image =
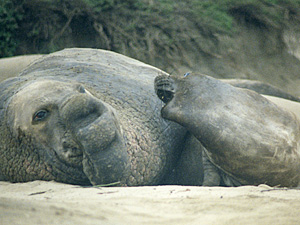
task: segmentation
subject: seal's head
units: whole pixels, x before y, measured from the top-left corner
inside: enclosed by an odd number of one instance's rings
[[[122,179],[127,170],[128,165],[126,148],[116,114],[113,108],[94,96],[80,84],[47,79],[40,79],[24,83],[10,98],[7,104],[5,116],[9,133],[13,139],[13,145],[17,148],[20,153],[28,155],[21,166],[28,175],[18,178],[18,174],[14,175],[13,181],[25,181],[31,179],[31,175],[37,179],[37,174],[40,173],[40,179],[53,179],[64,182],[70,183],[89,184],[103,184],[117,182],[122,182]],[[30,159],[34,150],[36,153],[37,159]]]
[[[255,184],[266,183],[270,185],[293,186],[297,186],[300,179],[299,171],[300,165],[299,145],[300,135],[300,124],[297,116],[264,97],[253,91],[237,88],[213,78],[202,75],[192,75],[182,78],[163,76],[157,77],[155,81],[155,89],[158,97],[166,103],[161,112],[162,116],[166,119],[179,123],[185,127],[202,143],[211,162],[242,184]]]

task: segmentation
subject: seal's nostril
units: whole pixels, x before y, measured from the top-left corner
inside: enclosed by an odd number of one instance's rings
[[[174,96],[174,92],[165,90],[157,90],[157,93],[156,93],[159,98],[160,99],[165,103],[166,103],[170,102],[173,98]]]
[[[80,128],[84,127],[92,123],[100,117],[107,111],[107,108],[104,103],[97,99],[91,95],[87,94],[75,94],[66,99],[64,103],[62,103],[61,114],[62,119],[63,119],[68,126],[71,125],[75,128],[75,127],[79,129]]]
[[[155,78],[155,91],[157,95],[164,103],[168,103],[169,102],[173,99],[175,91],[174,82],[174,80],[168,76],[164,75],[162,75]]]

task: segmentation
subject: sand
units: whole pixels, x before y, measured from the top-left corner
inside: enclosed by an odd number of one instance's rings
[[[0,182],[0,224],[74,224],[173,224],[241,224],[300,224],[300,190],[290,189],[275,189],[265,185],[255,186],[245,186],[236,188],[214,187],[170,186],[120,187],[89,188],[52,182],[34,181],[34,182],[14,184],[6,182]]]

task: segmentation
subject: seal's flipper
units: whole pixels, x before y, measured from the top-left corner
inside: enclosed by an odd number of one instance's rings
[[[221,181],[221,179],[218,168],[215,167],[208,158],[204,151],[202,154],[203,160],[203,169],[204,175],[203,182],[203,186],[219,186]]]

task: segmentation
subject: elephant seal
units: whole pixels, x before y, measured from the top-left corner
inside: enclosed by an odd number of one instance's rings
[[[260,94],[265,95],[282,98],[288,100],[299,102],[300,102],[300,98],[298,97],[285,92],[278,88],[269,84],[264,83],[259,81],[254,80],[238,79],[221,79],[220,81],[230,84],[236,87],[253,90],[254,91]]]
[[[1,58],[0,61],[0,66],[1,70],[0,75],[0,82],[1,82],[8,78],[17,76],[19,73],[33,62],[38,59],[42,57],[43,55],[38,54],[36,55],[32,55],[18,56],[5,58]]]
[[[292,112],[300,121],[300,106],[299,102],[293,101],[286,99],[281,98],[268,95],[261,95],[266,98],[270,101],[274,103],[278,106],[286,110]]]
[[[300,177],[300,123],[299,116],[290,111],[288,101],[272,97],[276,104],[254,91],[234,87],[228,84],[207,76],[194,74],[183,78],[174,77],[163,75],[157,77],[155,81],[155,89],[159,98],[166,103],[161,112],[162,117],[168,120],[176,122],[189,130],[201,143],[205,148],[206,155],[212,163],[230,177],[238,184],[245,185],[256,185],[264,183],[273,186],[295,187],[299,185]],[[296,103],[290,109],[299,114],[300,104]]]
[[[186,135],[186,129],[175,123],[163,120],[160,115],[161,102],[156,96],[153,90],[153,83],[156,75],[164,73],[158,69],[133,59],[110,51],[91,49],[67,49],[43,57],[34,62],[17,77],[3,81],[0,86],[0,180],[15,182],[23,182],[35,180],[53,180],[66,183],[88,185],[116,183],[120,185],[146,185],[163,183],[164,177],[169,174],[177,160],[182,149]]]

